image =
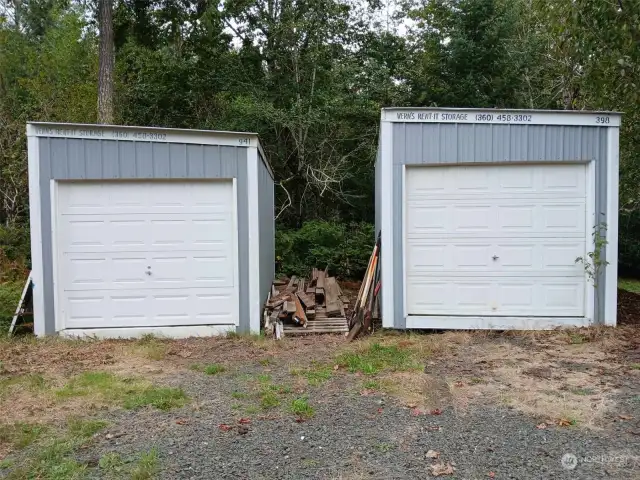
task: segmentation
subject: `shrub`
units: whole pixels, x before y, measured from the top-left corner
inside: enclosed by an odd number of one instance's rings
[[[313,267],[324,268],[328,265],[331,274],[345,278],[359,278],[364,275],[375,241],[373,225],[368,223],[358,223],[344,224],[333,222],[315,220],[306,222],[299,230],[287,229],[279,229],[276,234],[276,254],[280,261],[280,273],[287,275],[307,275]]]

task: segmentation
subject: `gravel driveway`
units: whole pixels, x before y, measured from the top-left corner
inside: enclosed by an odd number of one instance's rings
[[[178,411],[162,412],[151,410],[114,414],[110,419],[114,424],[82,457],[86,462],[113,450],[125,455],[157,445],[161,462],[160,479],[395,479],[433,478],[429,465],[441,463],[455,467],[455,474],[443,478],[481,479],[485,478],[550,479],[640,478],[640,436],[624,422],[614,422],[608,430],[590,430],[552,426],[542,429],[536,428],[536,420],[506,407],[484,406],[457,413],[453,408],[443,408],[441,414],[419,413],[398,405],[385,395],[372,394],[364,396],[353,390],[353,376],[343,376],[306,392],[316,408],[314,418],[298,423],[295,416],[285,412],[251,415],[246,434],[238,431],[238,413],[232,410],[229,394],[237,388],[237,374],[208,377],[191,373],[172,379],[173,385],[181,385],[194,399],[198,409],[186,407]],[[578,465],[572,470],[563,468],[561,458],[568,453],[578,457]],[[640,417],[640,404],[634,395],[628,394],[629,407],[636,418]],[[438,459],[426,458],[429,449],[439,453]],[[222,423],[234,427],[225,432],[219,428]],[[275,374],[272,379],[276,382],[288,380]]]

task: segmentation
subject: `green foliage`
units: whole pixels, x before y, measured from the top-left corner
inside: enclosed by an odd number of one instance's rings
[[[218,364],[209,364],[204,367],[204,373],[208,375],[215,375],[223,372],[227,369],[222,365]]]
[[[640,280],[624,278],[620,278],[618,281],[618,288],[624,290],[634,293],[640,294]]]
[[[280,272],[289,275],[308,275],[313,267],[324,268],[328,265],[330,274],[348,278],[360,278],[364,274],[375,242],[374,229],[373,225],[365,223],[345,225],[336,222],[320,221],[310,221],[303,224],[302,228],[295,230],[278,230],[276,234],[276,254],[281,262]]]
[[[131,473],[131,480],[150,480],[159,472],[159,465],[158,452],[156,448],[152,448],[150,451],[142,453]]]
[[[6,424],[0,425],[0,444],[7,444],[16,449],[22,449],[30,445],[40,437],[48,429],[43,425],[20,422],[13,424]]]
[[[13,282],[0,283],[0,335],[6,334],[9,325],[15,312],[24,285],[20,282],[15,281]]]
[[[576,258],[575,262],[583,264],[584,270],[593,283],[594,288],[597,288],[601,270],[609,264],[603,257],[605,247],[608,243],[606,236],[607,225],[605,223],[601,223],[594,226],[592,234],[594,245],[594,249],[588,252],[584,257],[582,256]]]
[[[141,379],[120,377],[106,372],[86,372],[74,378],[61,389],[56,391],[56,395],[60,398],[95,396],[107,402],[122,406],[128,409],[133,409],[145,406],[152,406],[161,410],[166,410],[183,406],[187,402],[188,398],[182,389],[163,387],[156,387]]]
[[[351,373],[360,372],[367,375],[373,375],[386,370],[398,371],[410,369],[414,367],[412,352],[408,350],[402,349],[394,345],[386,346],[375,343],[366,349],[360,352],[347,352],[339,356],[337,360],[339,364],[344,365]]]
[[[300,417],[304,417],[308,418],[312,417],[315,413],[314,409],[309,403],[307,397],[300,397],[295,399],[291,402],[290,409],[292,413]]]

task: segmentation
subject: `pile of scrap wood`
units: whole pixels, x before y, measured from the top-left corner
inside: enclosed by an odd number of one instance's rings
[[[368,333],[372,331],[372,318],[379,318],[380,301],[379,296],[381,286],[380,267],[380,235],[378,235],[358,296],[353,306],[353,310],[350,318],[348,339],[352,340],[362,333]]]
[[[327,275],[327,270],[321,270],[313,268],[310,279],[293,276],[289,281],[277,280],[273,283],[264,311],[265,333],[274,335],[278,339],[287,334],[312,333],[348,333],[348,326],[345,311],[348,306],[348,299],[344,296],[336,278]]]

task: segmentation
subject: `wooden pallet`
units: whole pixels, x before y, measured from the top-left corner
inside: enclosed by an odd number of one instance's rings
[[[284,324],[284,329],[285,335],[321,333],[344,333],[348,332],[348,322],[344,316],[332,318],[327,317],[326,310],[324,307],[316,306],[316,314],[313,320],[309,319],[306,328],[289,324]]]

